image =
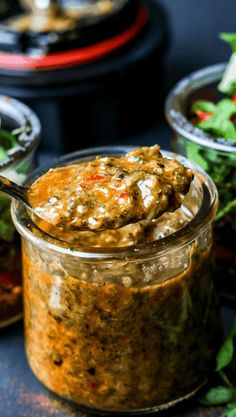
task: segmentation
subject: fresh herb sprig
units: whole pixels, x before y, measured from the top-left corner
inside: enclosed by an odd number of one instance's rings
[[[232,327],[229,333],[218,352],[216,358],[216,366],[215,370],[217,377],[221,382],[221,384],[210,388],[199,400],[201,404],[208,406],[221,405],[226,405],[226,409],[221,417],[236,417],[236,387],[235,382],[231,381],[229,376],[235,355],[236,322],[236,318],[235,316]]]

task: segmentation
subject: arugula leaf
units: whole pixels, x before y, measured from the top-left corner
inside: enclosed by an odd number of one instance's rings
[[[236,389],[234,388],[227,387],[223,386],[219,386],[211,388],[210,388],[208,392],[198,400],[204,405],[218,405],[225,404],[229,402],[236,401]]]
[[[198,100],[194,102],[191,108],[191,111],[194,112],[198,111],[199,110],[205,112],[211,112],[213,113],[216,109],[216,108],[215,104],[209,101],[205,100]]]

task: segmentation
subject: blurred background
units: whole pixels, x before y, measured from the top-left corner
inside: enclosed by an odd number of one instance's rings
[[[175,83],[185,75],[196,69],[219,62],[227,61],[230,55],[230,47],[218,38],[221,31],[235,31],[235,0],[218,1],[210,0],[196,2],[192,0],[60,0],[0,0],[0,93],[15,97],[29,104],[40,117],[43,127],[43,136],[41,144],[41,151],[57,154],[85,147],[127,143],[148,144],[156,142],[168,147],[170,133],[164,120],[163,107],[166,94]],[[52,18],[56,6],[61,11]],[[37,15],[37,19],[28,20],[30,15]]]
[[[236,10],[235,1],[231,0],[218,1],[212,0],[201,0],[197,2],[193,0],[159,0],[159,2],[165,9],[168,15],[170,21],[171,35],[171,40],[170,49],[167,58],[167,87],[171,86],[182,77],[192,71],[211,64],[227,61],[231,52],[229,46],[219,39],[219,32],[236,32],[235,18],[234,14]]]

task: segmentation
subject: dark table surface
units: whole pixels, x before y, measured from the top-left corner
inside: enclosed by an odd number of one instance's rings
[[[26,360],[24,346],[23,325],[21,321],[0,331],[0,417],[83,417],[86,415],[73,404],[63,400],[51,393],[38,381],[31,371]],[[221,407],[209,408],[200,406],[196,398],[166,412],[164,414],[173,417],[208,417],[212,416],[217,417],[221,415],[223,410]],[[149,145],[155,143],[159,143],[162,147],[169,148],[169,139],[165,125],[156,131],[149,132],[148,136],[135,138],[131,143],[139,145]],[[222,315],[226,333],[231,324],[236,308],[222,304]],[[39,164],[48,162],[56,155],[51,155],[41,152],[39,155]]]

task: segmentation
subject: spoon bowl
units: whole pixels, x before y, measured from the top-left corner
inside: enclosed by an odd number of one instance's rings
[[[0,175],[0,191],[15,199],[21,203],[25,206],[32,220],[39,228],[47,233],[51,236],[59,240],[65,241],[69,243],[73,243],[76,241],[77,237],[75,232],[73,233],[66,229],[65,230],[54,226],[47,221],[41,216],[37,212],[31,205],[28,198],[29,194],[29,188],[21,186],[12,181],[7,178]]]

